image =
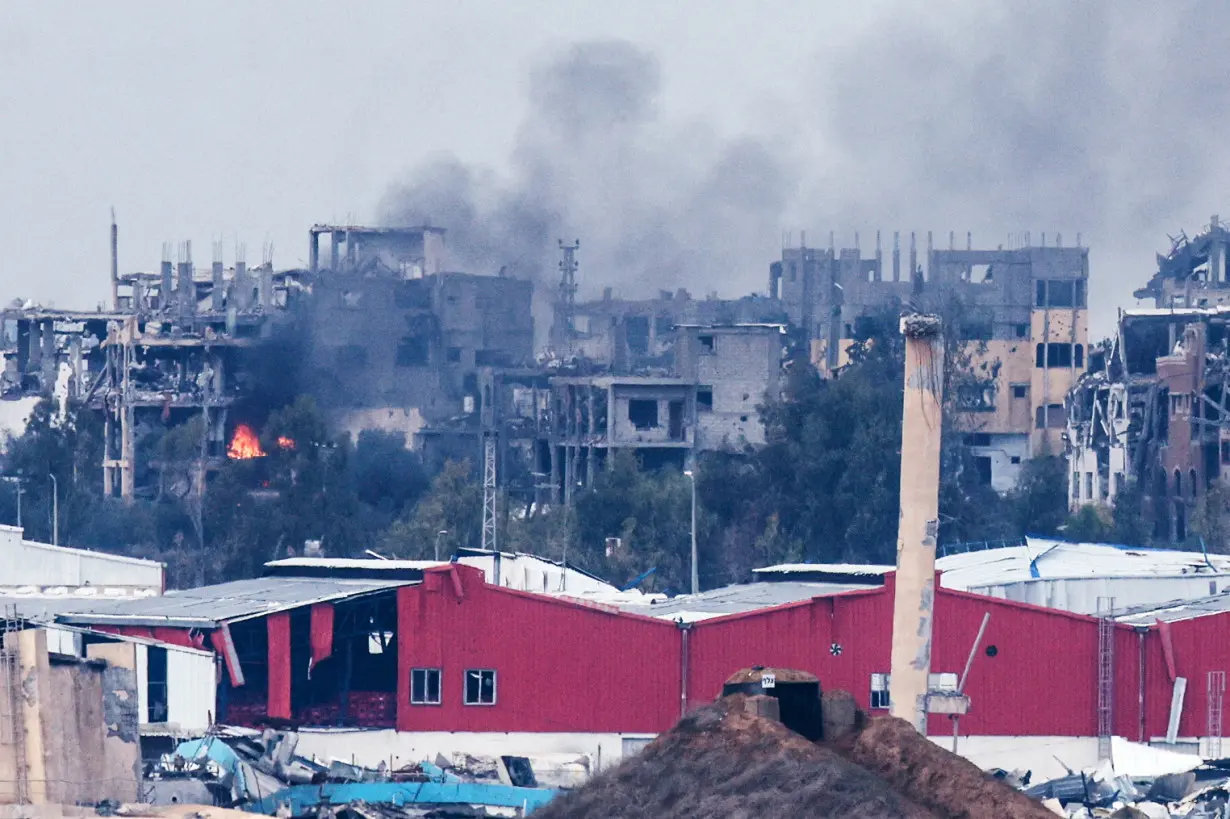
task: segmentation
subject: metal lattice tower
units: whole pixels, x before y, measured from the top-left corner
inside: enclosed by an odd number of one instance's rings
[[[1220,759],[1222,755],[1223,717],[1223,704],[1226,685],[1226,671],[1209,671],[1207,675],[1207,725],[1208,747],[1206,756],[1213,759]]]
[[[558,244],[563,256],[559,264],[560,278],[555,324],[557,337],[552,341],[564,352],[569,352],[575,335],[574,318],[577,287],[576,276],[578,265],[575,254],[579,247],[579,240],[574,240],[573,244],[566,244],[560,239]]]
[[[482,532],[482,549],[492,551],[498,551],[496,510],[497,505],[496,466],[496,432],[490,429],[483,432],[483,509]]]
[[[1097,685],[1098,760],[1111,760],[1111,739],[1113,732],[1114,635],[1115,622],[1113,616],[1115,605],[1115,597],[1098,597],[1097,602],[1098,632]]]

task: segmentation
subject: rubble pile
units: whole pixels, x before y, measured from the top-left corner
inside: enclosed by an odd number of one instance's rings
[[[202,739],[181,743],[173,753],[166,754],[145,770],[146,797],[153,805],[205,803],[271,815],[333,817],[341,805],[349,819],[408,819],[427,815],[438,819],[491,815],[512,808],[533,808],[551,801],[556,791],[541,786],[528,758],[512,756],[440,758],[393,767],[383,762],[371,768],[336,759],[327,763],[296,754],[298,734],[287,731],[266,730],[260,733],[225,728]]]
[[[1230,819],[1230,771],[1209,765],[1202,765],[1192,771],[1151,776],[1130,776],[1116,772],[1108,761],[1094,768],[1026,787],[1024,792],[1051,805],[1056,814],[1074,819],[1109,817],[1116,819]]]
[[[891,719],[866,720],[859,714],[853,733],[841,741],[813,743],[773,719],[757,715],[756,699],[735,693],[689,715],[637,755],[534,813],[542,819],[602,819],[648,817],[659,819],[802,816],[852,819],[982,817],[1001,819],[1052,819],[1053,815],[1035,801],[915,734],[912,740],[897,728],[880,726]],[[891,747],[875,755],[859,748],[862,735],[887,741]],[[870,768],[857,761],[861,755],[874,764]]]

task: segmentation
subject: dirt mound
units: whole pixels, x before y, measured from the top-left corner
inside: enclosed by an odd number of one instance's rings
[[[778,723],[744,712],[745,697],[736,694],[690,714],[634,757],[534,813],[537,819],[728,819],[791,817],[841,817],[845,819],[925,819],[938,816],[901,796],[885,780],[853,764],[829,748],[809,742]]]
[[[859,730],[837,741],[833,747],[846,758],[870,772],[886,779],[896,790],[939,815],[953,819],[1054,819],[1054,814],[1023,793],[988,776],[972,763],[942,748],[918,734],[907,721],[890,717],[878,717],[870,720]]]

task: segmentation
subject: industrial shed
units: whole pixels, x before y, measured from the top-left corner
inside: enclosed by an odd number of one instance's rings
[[[731,670],[758,664],[798,668],[817,675],[825,688],[845,688],[871,713],[887,709],[894,574],[877,575],[878,586],[828,582],[754,583],[660,603],[630,605],[628,609],[490,585],[479,568],[446,563],[370,577],[268,577],[115,604],[111,610],[62,615],[61,621],[140,638],[213,651],[221,661],[216,708],[221,721],[246,725],[281,719],[320,729],[300,731],[304,751],[330,755],[343,748],[361,762],[438,753],[585,753],[611,761],[671,726],[681,715],[714,699]],[[1100,734],[1139,740],[1209,736],[1207,672],[1230,668],[1230,651],[1217,651],[1215,634],[1226,625],[1222,609],[1135,614],[1118,622],[938,587],[936,597],[932,689],[954,690],[986,615],[988,624],[974,655],[965,691],[972,705],[960,722],[961,750],[982,764],[1056,771],[1055,755],[1074,768],[1096,761]],[[928,734],[950,744],[954,727],[949,717],[932,714]],[[1177,700],[1173,731],[1171,705],[1178,676],[1186,679],[1186,698]],[[1099,724],[1100,707],[1110,718],[1109,731]]]

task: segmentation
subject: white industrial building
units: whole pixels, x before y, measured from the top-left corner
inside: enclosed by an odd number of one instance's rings
[[[936,563],[941,587],[1094,616],[1099,612],[1099,600],[1112,601],[1116,611],[1218,595],[1230,588],[1230,556],[1163,549],[1149,549],[1028,537],[1022,544],[975,550],[938,557]],[[781,582],[841,582],[867,586],[882,585],[884,573],[894,570],[892,566],[833,564],[782,564],[753,571],[759,580]]]

